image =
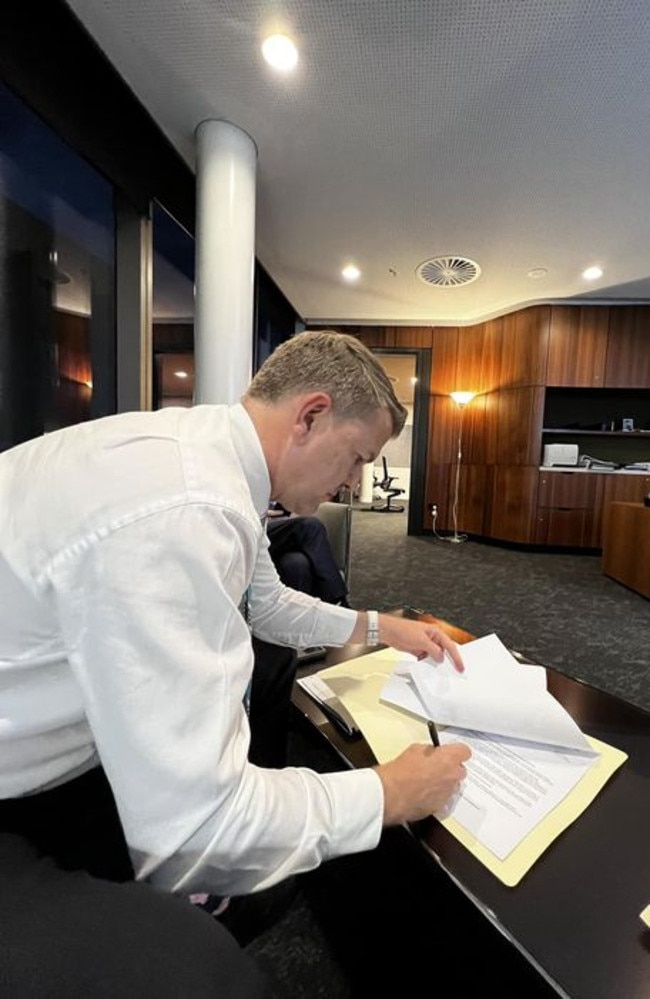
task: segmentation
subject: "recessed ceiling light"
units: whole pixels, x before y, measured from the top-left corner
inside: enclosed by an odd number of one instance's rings
[[[361,273],[358,267],[352,264],[350,264],[343,268],[342,272],[342,277],[347,281],[352,282],[356,281],[360,277]]]
[[[297,48],[291,39],[284,35],[280,34],[275,34],[267,38],[262,45],[262,52],[265,59],[269,65],[280,71],[287,72],[291,70],[296,66],[298,58]]]
[[[588,268],[583,271],[582,276],[585,280],[591,281],[596,280],[602,277],[604,273],[602,268],[596,265]]]
[[[184,379],[188,377],[188,376],[187,372],[180,370],[175,372],[174,373],[177,378]]]
[[[527,276],[531,279],[540,279],[546,276],[548,272],[547,268],[543,267],[535,267],[527,272]]]

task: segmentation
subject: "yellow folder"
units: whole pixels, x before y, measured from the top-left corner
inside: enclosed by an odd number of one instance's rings
[[[352,715],[379,762],[388,762],[413,743],[430,741],[426,721],[380,701],[381,692],[396,663],[403,656],[394,649],[384,649],[321,671],[319,675],[343,702]],[[624,752],[587,736],[592,747],[600,756],[574,788],[525,838],[505,859],[501,860],[488,850],[451,817],[439,820],[467,849],[507,886],[516,885],[555,839],[574,822],[596,797],[613,774],[627,758]]]

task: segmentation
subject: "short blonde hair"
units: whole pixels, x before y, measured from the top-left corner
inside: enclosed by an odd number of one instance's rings
[[[329,330],[299,333],[279,346],[264,363],[249,386],[245,396],[273,404],[288,396],[305,392],[324,391],[332,398],[332,410],[335,416],[349,419],[366,417],[378,409],[386,409],[391,417],[394,437],[400,434],[408,412],[396,397],[393,386],[384,369],[369,349],[353,336]]]

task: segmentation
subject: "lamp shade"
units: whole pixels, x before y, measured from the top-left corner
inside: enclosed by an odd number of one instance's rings
[[[463,407],[466,405],[475,397],[476,393],[471,391],[455,391],[450,393],[450,396],[458,406]]]

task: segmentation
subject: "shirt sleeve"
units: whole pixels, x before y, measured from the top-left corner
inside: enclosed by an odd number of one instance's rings
[[[169,890],[240,894],[258,890],[340,854],[371,849],[380,839],[384,795],[379,777],[372,769],[320,775],[305,769],[263,770],[248,763],[249,728],[242,701],[251,675],[253,659],[249,631],[237,605],[258,554],[259,534],[246,519],[222,508],[190,503],[146,515],[59,557],[51,578],[72,669],[80,686],[87,718],[114,795],[137,876]]]
[[[250,591],[250,623],[254,634],[258,637],[276,644],[303,647],[320,644],[330,646],[342,646],[349,638],[357,621],[357,612],[348,608],[332,605],[310,595],[291,589],[282,583],[268,551],[268,541],[264,537],[258,549]]]

